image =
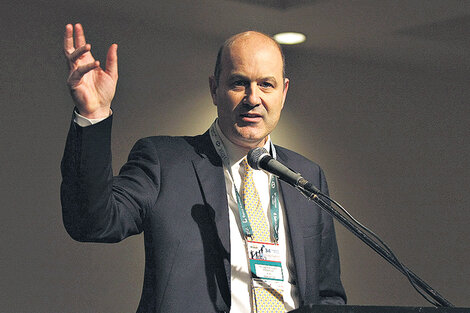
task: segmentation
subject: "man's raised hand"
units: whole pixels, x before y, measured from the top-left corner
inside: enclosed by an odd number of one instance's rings
[[[76,106],[80,114],[88,118],[104,118],[109,116],[111,103],[115,93],[118,77],[117,50],[117,45],[113,44],[109,49],[107,54],[105,70],[101,69],[99,61],[95,60],[90,51],[92,46],[86,43],[85,37],[82,25],[78,24],[74,26],[68,24],[65,29],[64,42],[64,52],[68,62],[69,68],[69,76],[67,82]]]

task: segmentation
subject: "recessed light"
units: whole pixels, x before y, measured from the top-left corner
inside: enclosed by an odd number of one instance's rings
[[[290,45],[297,44],[304,42],[306,40],[306,36],[304,34],[295,32],[282,32],[284,33],[279,33],[275,35],[274,34],[274,38],[278,43]]]

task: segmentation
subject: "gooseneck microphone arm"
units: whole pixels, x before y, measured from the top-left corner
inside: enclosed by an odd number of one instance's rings
[[[310,200],[314,202],[339,222],[357,237],[381,256],[399,271],[405,275],[415,289],[420,294],[429,302],[437,307],[453,307],[455,306],[451,303],[404,265],[397,258],[391,250],[380,238],[350,215],[341,205],[323,193],[299,174],[292,170],[273,158],[264,148],[255,148],[250,151],[247,157],[249,165],[253,168],[258,170],[262,169],[276,176],[294,187]],[[334,204],[343,211],[346,217],[333,207],[329,202]],[[424,294],[425,293],[436,301],[433,301]]]

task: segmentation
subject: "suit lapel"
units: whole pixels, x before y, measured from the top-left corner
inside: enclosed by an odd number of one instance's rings
[[[210,218],[210,223],[215,226],[213,242],[215,251],[221,254],[219,256],[223,261],[225,271],[226,279],[219,287],[221,289],[227,288],[229,290],[221,290],[222,296],[226,305],[230,307],[230,282],[231,278],[230,257],[230,234],[228,210],[228,203],[226,193],[225,181],[222,162],[213,146],[208,131],[204,135],[197,137],[194,146],[196,151],[199,156],[192,160],[193,165],[199,184],[207,213]],[[215,304],[222,309],[226,306],[217,299]]]
[[[213,166],[206,158],[198,160],[194,160],[193,163],[200,185],[205,204],[207,207],[213,209],[215,223],[217,227],[217,232],[221,241],[222,245],[226,251],[230,251],[229,240],[228,204],[226,194],[225,180],[222,166],[218,167]]]
[[[304,238],[303,230],[302,226],[303,224],[301,210],[299,207],[299,192],[287,183],[280,181],[280,188],[282,193],[286,218],[290,236],[290,244],[297,276],[296,277],[298,285],[301,303],[305,298],[306,282],[306,267],[305,263]],[[279,153],[279,149],[276,149],[278,159],[289,167],[295,167],[295,165],[289,164],[289,162],[285,155]]]

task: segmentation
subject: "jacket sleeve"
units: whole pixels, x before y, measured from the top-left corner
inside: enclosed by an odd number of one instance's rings
[[[81,127],[72,121],[68,135],[61,165],[62,178],[61,191],[61,200],[64,226],[72,238],[79,241],[106,242],[117,242],[131,235],[142,232],[146,213],[155,203],[159,192],[159,167],[157,155],[154,147],[147,140],[142,140],[136,143],[129,156],[128,162],[122,168],[119,176],[113,177],[111,150],[111,137],[112,115],[101,122],[87,127]]]

